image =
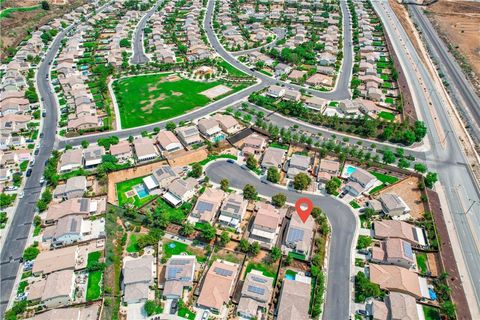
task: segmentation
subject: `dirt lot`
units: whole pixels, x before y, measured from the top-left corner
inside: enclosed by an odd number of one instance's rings
[[[11,47],[15,48],[26,36],[29,29],[34,30],[57,17],[62,16],[73,9],[82,5],[88,1],[85,0],[65,0],[66,4],[64,5],[54,5],[59,1],[50,1],[50,10],[46,11],[42,9],[24,12],[12,12],[9,17],[0,20],[1,39],[0,42],[0,58],[3,59],[7,56],[7,48]],[[40,3],[40,0],[6,0],[1,5],[2,9],[18,7],[27,7],[34,6]]]
[[[394,184],[380,191],[380,194],[390,193],[392,192],[400,195],[405,202],[411,210],[410,214],[414,219],[418,219],[422,217],[425,210],[425,204],[421,200],[421,192],[418,188],[419,179],[415,177],[410,177],[400,182],[395,184]]]
[[[451,43],[458,48],[458,50],[467,60],[476,76],[475,83],[477,90],[480,89],[480,3],[471,1],[445,0],[440,0],[435,3],[427,7],[428,16],[447,43]]]

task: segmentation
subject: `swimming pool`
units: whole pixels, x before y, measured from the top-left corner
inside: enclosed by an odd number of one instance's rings
[[[291,280],[295,280],[295,274],[287,274],[286,273],[285,278]]]
[[[357,170],[357,167],[356,167],[349,165],[348,165],[345,170],[345,176],[349,177],[352,174]]]
[[[140,199],[141,199],[149,195],[149,193],[147,189],[145,188],[144,184],[140,184],[136,186],[135,185],[134,189]]]
[[[219,135],[213,138],[212,141],[212,142],[216,143],[214,142],[219,142],[224,140],[225,139],[225,135],[221,134],[222,135]]]

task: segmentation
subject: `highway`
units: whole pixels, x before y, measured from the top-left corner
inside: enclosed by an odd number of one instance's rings
[[[396,54],[399,59],[411,90],[414,101],[424,121],[429,129],[427,138],[430,140],[431,150],[426,153],[426,160],[430,170],[438,172],[439,181],[443,188],[448,206],[461,252],[456,252],[456,259],[460,272],[465,265],[468,275],[463,280],[467,297],[471,297],[469,288],[473,288],[474,301],[470,301],[469,306],[473,316],[478,313],[480,286],[480,251],[478,234],[480,234],[480,194],[467,160],[462,150],[461,145],[440,95],[434,83],[403,28],[387,2],[376,0],[371,2],[379,15],[392,41]],[[441,127],[436,127],[435,122],[441,123]],[[465,214],[471,205],[470,213]]]
[[[160,4],[163,0],[159,0],[147,12],[141,19],[139,23],[137,24],[133,39],[133,54],[130,61],[131,64],[144,64],[148,62],[149,58],[145,55],[143,39],[144,39],[144,32],[143,32],[147,22],[152,15],[157,9]]]
[[[350,304],[350,286],[352,258],[351,254],[352,250],[352,244],[357,226],[357,222],[354,214],[348,205],[332,197],[328,196],[305,194],[287,190],[278,186],[262,182],[248,170],[244,170],[237,164],[229,163],[226,161],[217,161],[206,167],[205,172],[212,182],[219,183],[221,179],[225,178],[229,180],[231,187],[241,189],[247,184],[253,185],[259,194],[266,197],[271,197],[276,194],[281,193],[286,194],[288,202],[293,203],[301,197],[307,197],[311,199],[315,206],[320,206],[327,216],[330,223],[332,232],[328,257],[328,271],[323,319],[349,319],[350,311],[348,307]]]
[[[433,55],[438,62],[440,69],[445,76],[456,99],[460,103],[460,107],[470,116],[465,117],[474,120],[468,123],[473,127],[475,135],[480,136],[480,99],[476,94],[471,84],[465,76],[455,59],[449,52],[447,47],[441,39],[432,25],[419,6],[409,6],[415,20],[422,31],[422,33]]]

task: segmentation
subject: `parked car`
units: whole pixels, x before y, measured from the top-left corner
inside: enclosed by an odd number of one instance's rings
[[[24,197],[24,193],[22,190],[19,194],[19,198],[22,199]]]
[[[203,312],[202,317],[201,319],[203,320],[207,320],[209,315],[209,311],[207,310]]]
[[[32,173],[32,169],[28,169],[26,173],[26,176],[29,177],[30,177]]]
[[[178,305],[178,300],[174,299],[171,304],[170,314],[175,314],[177,313]]]
[[[34,155],[38,155],[39,153],[39,149],[38,148],[34,151]]]

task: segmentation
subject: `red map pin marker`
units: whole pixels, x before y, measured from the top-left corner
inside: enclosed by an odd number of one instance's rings
[[[295,205],[296,211],[303,223],[305,223],[311,213],[311,212],[313,208],[313,202],[308,198],[301,198],[296,201]]]

